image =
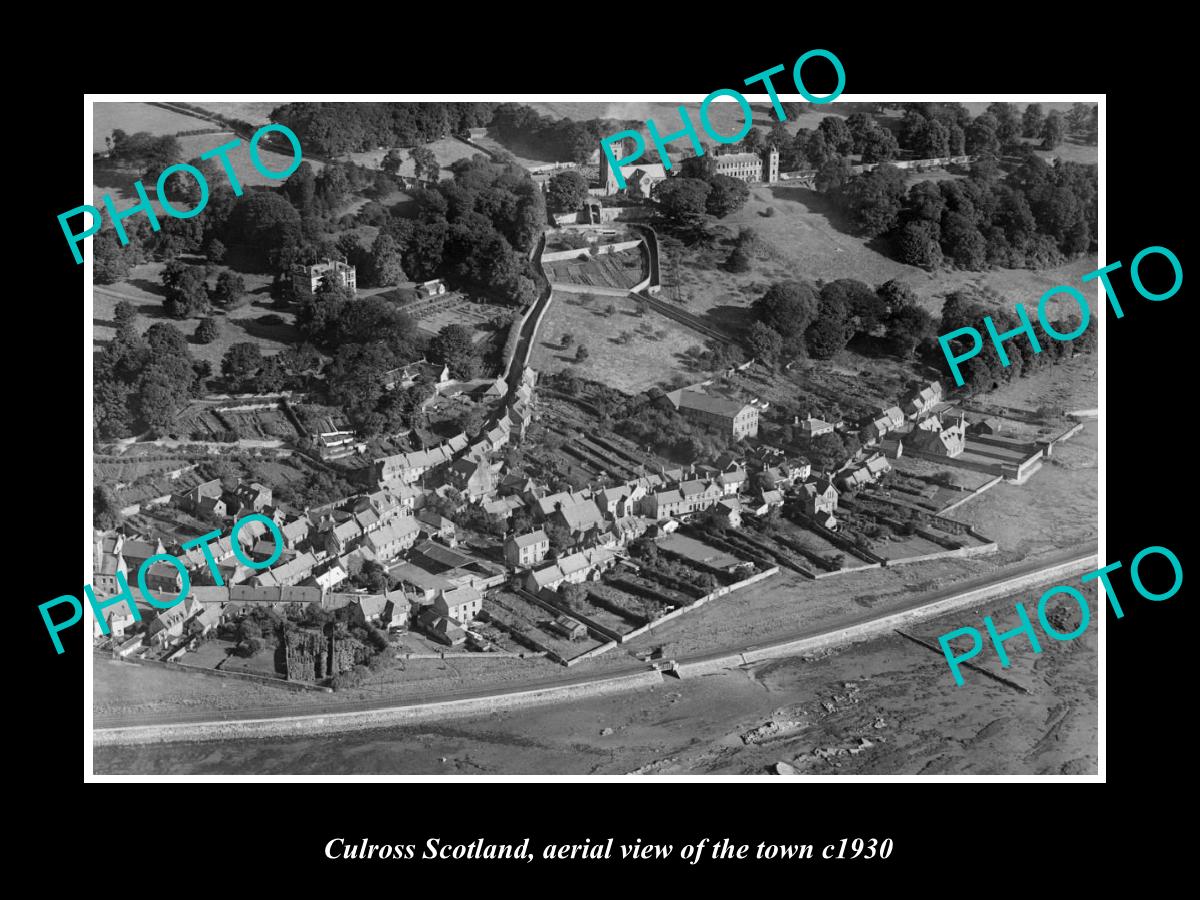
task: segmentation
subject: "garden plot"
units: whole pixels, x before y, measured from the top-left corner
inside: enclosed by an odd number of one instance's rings
[[[548,279],[553,283],[564,283],[622,290],[629,290],[645,278],[645,259],[641,248],[634,250],[625,250],[596,257],[588,257],[544,263],[544,268]]]
[[[499,591],[490,596],[486,608],[489,615],[495,620],[526,633],[534,641],[566,660],[599,646],[601,642],[590,636],[582,640],[570,641],[556,634],[547,627],[554,617],[550,612],[512,591]]]

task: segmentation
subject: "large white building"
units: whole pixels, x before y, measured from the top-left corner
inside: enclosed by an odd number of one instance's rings
[[[331,276],[337,280],[340,285],[349,289],[352,294],[356,294],[356,268],[340,261],[326,259],[322,262],[311,265],[293,265],[291,279],[297,300],[302,301],[312,300],[326,276]]]

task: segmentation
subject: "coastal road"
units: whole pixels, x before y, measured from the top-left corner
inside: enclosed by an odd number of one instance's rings
[[[652,669],[648,663],[636,662],[591,674],[565,678],[514,683],[501,692],[491,688],[462,690],[422,696],[311,704],[283,704],[223,711],[206,710],[186,713],[177,712],[141,715],[96,716],[92,724],[95,729],[211,722],[303,716],[314,718],[338,713],[361,712],[455,700],[497,698],[508,694],[544,688],[558,688],[597,683]],[[773,640],[760,644],[732,646],[693,656],[675,658],[677,664],[705,663],[747,652],[766,650],[808,638],[815,638],[940,603],[959,595],[1055,569],[1064,565],[1078,563],[1081,571],[1096,555],[1073,548],[1043,558],[1014,565],[1000,572],[968,580],[936,592],[918,595],[884,611],[868,611],[842,618],[837,621],[773,636]]]

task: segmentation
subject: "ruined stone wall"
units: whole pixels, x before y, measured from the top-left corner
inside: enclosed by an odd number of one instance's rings
[[[371,648],[352,638],[337,640],[315,631],[288,631],[285,640],[285,671],[288,680],[317,682],[350,670],[359,664],[366,664],[372,655]]]

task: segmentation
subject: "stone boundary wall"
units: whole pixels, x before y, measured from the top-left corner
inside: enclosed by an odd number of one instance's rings
[[[304,690],[330,693],[333,689],[309,683],[258,675],[248,672],[228,671],[182,663],[155,660],[122,658],[116,661],[124,663],[199,674],[250,681],[295,691]],[[106,660],[112,657],[101,657]]]
[[[501,710],[577,699],[583,696],[598,696],[662,684],[662,674],[657,669],[570,685],[551,685],[482,697],[397,706],[374,710],[293,716],[264,719],[233,720],[95,729],[92,742],[97,746],[273,737],[304,736],[373,728],[391,727],[426,721],[441,721],[450,717],[486,714]]]

